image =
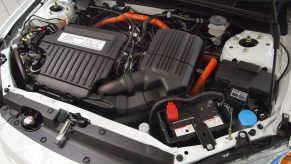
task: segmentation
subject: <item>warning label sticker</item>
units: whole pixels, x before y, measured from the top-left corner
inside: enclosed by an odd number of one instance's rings
[[[192,133],[194,133],[195,132],[194,127],[190,124],[182,127],[180,127],[175,129],[175,133],[177,137],[178,137]]]
[[[223,125],[223,122],[221,118],[217,115],[211,118],[212,119],[204,120],[204,122],[208,127],[209,128],[215,127],[221,125]]]
[[[248,94],[244,92],[233,88],[230,95],[233,97],[243,101],[246,101],[248,97]]]
[[[69,44],[78,46],[95,50],[100,51],[103,49],[106,43],[107,42],[103,40],[95,39],[78,35],[68,33],[64,32],[58,37],[57,41]]]

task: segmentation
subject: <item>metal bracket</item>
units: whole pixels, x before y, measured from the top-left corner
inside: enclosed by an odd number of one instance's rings
[[[289,116],[290,118],[289,114],[285,113],[282,114],[282,119],[281,128],[285,130],[289,130],[291,128],[289,120]]]
[[[58,135],[55,139],[55,142],[53,142],[57,145],[61,145],[61,144],[63,141],[65,136],[74,126],[83,127],[84,127],[89,124],[89,120],[81,116],[80,113],[76,113],[76,114],[69,113],[69,117],[68,118],[65,122],[60,131]]]
[[[6,45],[6,40],[4,38],[0,38],[0,52],[4,49],[2,48],[4,48],[8,45]],[[7,60],[6,56],[4,54],[0,53],[0,62],[0,66],[6,62]]]
[[[0,38],[0,52],[2,49],[6,44],[5,40],[2,38]]]
[[[238,149],[245,146],[250,146],[251,150],[253,149],[252,145],[247,132],[245,131],[241,131],[237,134],[239,135],[236,137],[237,142],[236,140],[236,144],[235,149]]]
[[[71,128],[72,127],[75,125],[74,122],[69,119],[64,123],[64,124],[61,129],[57,137],[56,138],[54,143],[57,145],[60,145],[63,140],[63,139],[66,134]]]
[[[288,147],[291,147],[291,125],[289,121],[290,119],[290,115],[286,113],[284,113],[283,112],[282,117],[281,129],[287,132],[290,136]]]
[[[2,38],[0,38],[0,51],[1,53],[2,49],[6,47],[6,40]],[[6,56],[4,54],[0,53],[0,66],[6,62],[7,60]]]
[[[0,66],[4,64],[7,60],[6,56],[4,54],[0,53]]]
[[[204,122],[198,119],[196,119],[196,124],[194,124],[194,128],[199,139],[203,147],[209,151],[214,150],[215,148],[216,142],[211,132],[207,126]]]

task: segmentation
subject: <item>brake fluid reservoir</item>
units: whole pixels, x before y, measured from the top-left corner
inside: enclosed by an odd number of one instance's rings
[[[245,30],[241,33],[236,35],[231,38],[225,43],[221,57],[221,62],[222,60],[237,61],[243,61],[257,65],[261,67],[262,68],[267,68],[268,72],[272,72],[273,57],[274,53],[273,46],[273,41],[272,36],[268,34],[250,31]]]
[[[221,40],[222,36],[225,32],[229,25],[227,22],[226,18],[222,16],[218,15],[213,15],[215,16],[211,16],[209,20],[208,31],[213,37],[211,39],[214,45],[219,46],[221,44]]]
[[[210,24],[208,25],[209,31],[210,34],[216,37],[220,37],[225,31],[227,27],[227,21],[225,17],[217,15],[213,15],[215,16],[211,16],[209,20]]]
[[[36,17],[32,16],[31,21],[32,19],[31,25],[38,26],[40,27],[45,26],[49,23],[59,24],[59,19],[69,21],[74,17],[75,13],[75,9],[74,4],[72,1],[73,0],[48,0],[48,1],[44,3],[42,7],[34,14],[35,16]]]

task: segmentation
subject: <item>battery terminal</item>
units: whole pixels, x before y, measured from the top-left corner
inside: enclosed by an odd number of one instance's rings
[[[166,109],[167,113],[167,118],[168,122],[174,122],[178,120],[178,110],[176,104],[173,102],[168,102]]]

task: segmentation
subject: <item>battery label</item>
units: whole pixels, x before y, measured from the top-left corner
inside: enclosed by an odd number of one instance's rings
[[[195,132],[194,127],[190,124],[182,127],[180,127],[175,129],[175,133],[177,137],[179,137],[185,135],[190,134]]]
[[[210,128],[222,125],[224,124],[221,118],[217,115],[213,117],[210,119],[202,121],[209,127],[207,128]]]
[[[95,39],[78,35],[68,33],[64,32],[58,37],[57,41],[69,44],[78,46],[95,50],[100,51],[103,49],[106,43],[107,42],[103,40]]]
[[[246,101],[248,96],[248,94],[244,92],[233,88],[230,95],[233,97],[243,101]]]

